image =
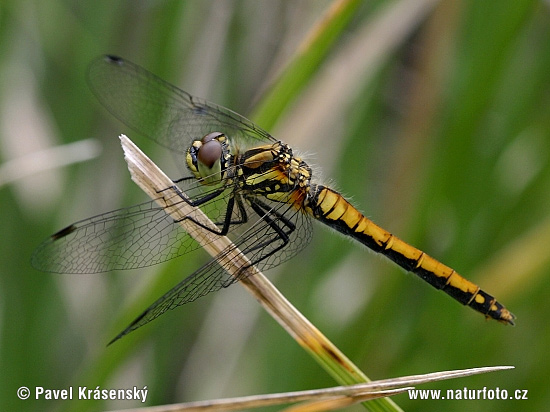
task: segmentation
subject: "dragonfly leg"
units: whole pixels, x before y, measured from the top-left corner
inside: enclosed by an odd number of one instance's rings
[[[278,251],[289,243],[290,235],[296,228],[295,224],[284,215],[285,214],[280,213],[264,203],[256,199],[249,199],[251,207],[258,215],[261,219],[269,225],[277,235],[277,236],[283,242],[262,259],[267,258]],[[248,252],[261,249],[274,242],[269,236],[266,240],[258,243],[251,248],[246,251]],[[286,228],[286,230],[276,223],[280,221]],[[275,216],[275,219],[269,216]]]

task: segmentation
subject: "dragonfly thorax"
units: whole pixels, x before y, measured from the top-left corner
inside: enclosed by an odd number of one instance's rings
[[[211,185],[219,183],[225,178],[226,169],[230,156],[228,145],[227,138],[223,133],[217,132],[213,132],[206,135],[199,140],[194,140],[187,152],[186,161],[188,167],[195,177],[202,183],[206,185]]]
[[[258,146],[248,150],[240,156],[236,162],[239,166],[238,171],[239,183],[243,190],[262,196],[274,201],[292,204],[297,208],[301,209],[308,195],[312,174],[311,169],[300,157],[294,156],[290,147],[282,142],[278,142],[270,145]]]

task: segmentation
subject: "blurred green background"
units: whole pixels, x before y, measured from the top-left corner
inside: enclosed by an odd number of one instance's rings
[[[28,263],[34,248],[50,234],[79,219],[147,200],[129,178],[117,137],[125,132],[168,171],[174,170],[172,156],[116,121],[95,101],[84,80],[89,61],[101,53],[117,54],[135,62],[185,90],[248,116],[322,168],[322,180],[338,188],[381,226],[452,267],[496,297],[518,316],[516,328],[485,319],[376,255],[319,226],[311,244],[299,257],[267,273],[282,292],[372,379],[490,365],[514,365],[514,370],[422,386],[431,389],[506,389],[512,397],[517,389],[528,390],[528,400],[409,400],[406,394],[392,398],[405,410],[492,411],[543,410],[549,407],[550,343],[548,284],[550,269],[550,7],[549,1],[507,0],[496,2],[415,0],[387,1],[159,1],[58,1],[4,0],[0,6],[0,257],[0,410],[37,411],[90,411],[142,406],[139,402],[17,400],[18,387],[61,389],[69,387],[148,388],[148,405],[333,386],[335,382],[237,285],[171,312],[108,347],[104,345],[146,307],[201,263],[202,256],[191,256],[142,270],[96,275],[56,275],[37,272]]]

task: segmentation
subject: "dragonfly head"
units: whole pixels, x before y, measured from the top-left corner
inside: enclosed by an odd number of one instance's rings
[[[188,149],[186,159],[188,167],[196,178],[206,185],[211,185],[216,184],[223,180],[226,168],[226,164],[229,157],[228,152],[227,138],[223,133],[217,132],[213,132],[206,135],[199,140],[194,140],[190,148]]]

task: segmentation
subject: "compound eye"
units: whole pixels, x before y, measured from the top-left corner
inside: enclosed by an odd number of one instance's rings
[[[200,141],[204,144],[213,140],[215,140],[224,135],[220,132],[211,132],[203,137]]]
[[[209,136],[214,134],[219,135],[219,133],[211,133],[202,139],[203,143],[201,147],[199,148],[197,156],[198,161],[209,169],[213,167],[215,163],[221,159],[222,153],[222,147],[221,143],[213,138],[206,140]]]

